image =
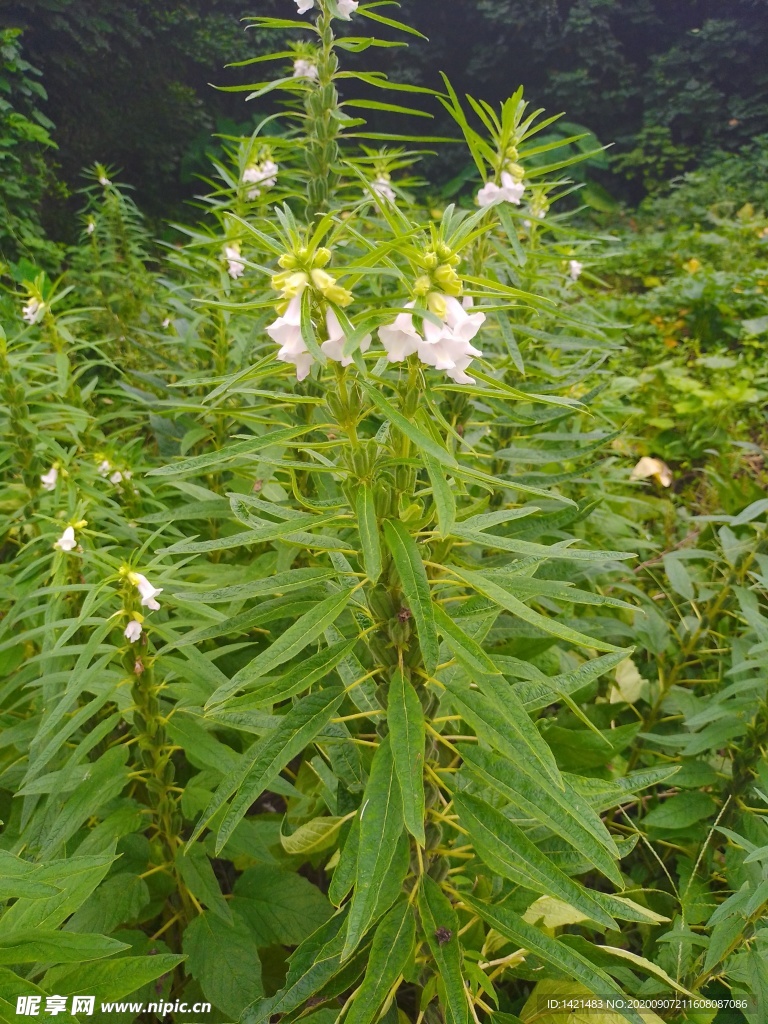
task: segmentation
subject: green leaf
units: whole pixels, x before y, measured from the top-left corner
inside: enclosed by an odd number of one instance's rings
[[[302,651],[311,643],[323,634],[324,630],[337,619],[349,601],[349,591],[345,589],[328,597],[304,614],[283,633],[270,647],[260,653],[234,675],[229,683],[215,691],[206,704],[206,709],[222,704],[234,693],[250,685],[279,665],[290,660]]]
[[[486,574],[452,567],[451,571],[480,593],[520,619],[542,630],[548,634],[581,646],[611,652],[622,650],[614,645],[595,639],[570,628],[554,619],[536,612],[492,580]]]
[[[278,943],[286,945],[298,946],[308,934],[324,924],[332,916],[333,908],[321,891],[302,876],[271,865],[259,865],[245,870],[235,884],[234,896],[230,903],[232,911],[247,922],[258,946],[262,948]]]
[[[273,679],[256,681],[246,695],[227,701],[227,709],[234,710],[269,705],[281,702],[307,689],[315,683],[326,679],[335,668],[350,654],[358,642],[356,638],[351,640],[343,640],[319,651],[283,675]]]
[[[403,816],[400,789],[395,773],[389,737],[385,737],[382,741],[374,757],[368,782],[364,791],[359,820],[360,828],[354,893],[352,898],[342,959],[346,960],[355,950],[377,915],[388,908],[380,908],[379,898],[385,883],[388,869],[393,861],[403,829]]]
[[[219,884],[207,855],[200,845],[194,845],[185,852],[181,847],[177,852],[175,863],[185,885],[198,902],[206,908],[213,915],[217,916],[226,924],[232,924],[232,915],[227,902],[222,895]]]
[[[388,695],[387,718],[391,739],[391,747],[395,770],[401,793],[405,826],[423,848],[426,842],[424,829],[425,801],[423,778],[425,741],[426,735],[422,704],[413,686],[399,668],[393,672]]]
[[[440,463],[429,455],[423,455],[424,461],[430,480],[440,534],[444,537],[450,536],[454,527],[456,516],[456,502],[454,490],[448,481]]]
[[[507,905],[492,905],[479,900],[469,894],[462,894],[463,902],[493,928],[519,947],[524,948],[562,972],[568,978],[578,981],[599,998],[614,997],[627,1003],[628,998],[607,973],[596,967],[592,963],[565,944],[526,922]],[[632,1008],[618,1011],[632,1024],[643,1024],[643,1016]]]
[[[432,457],[440,464],[449,468],[456,469],[458,465],[454,456],[436,442],[428,435],[413,424],[387,401],[378,389],[363,378],[359,377],[358,382],[379,411],[423,453]]]
[[[301,855],[306,858],[331,846],[336,840],[340,827],[346,818],[331,816],[319,816],[301,825],[289,835],[285,835],[281,830],[280,841],[283,848],[289,856]]]
[[[235,914],[228,923],[215,915],[207,912],[193,919],[184,932],[183,949],[188,958],[185,968],[198,981],[206,998],[227,1015],[227,1019],[237,1020],[244,1007],[263,994],[259,953],[253,934],[244,920]]]
[[[447,1024],[468,1024],[469,1020],[462,966],[462,954],[460,942],[458,917],[437,882],[427,875],[422,875],[417,903],[423,931],[442,980],[446,995],[446,1009]]]
[[[615,929],[617,925],[586,888],[572,879],[553,864],[526,835],[522,830],[495,808],[471,794],[462,792],[455,794],[454,801],[462,826],[467,829],[480,857],[494,872],[515,883],[540,894],[557,898],[579,910],[596,923]]]
[[[415,620],[426,670],[430,675],[434,673],[438,662],[439,647],[428,578],[416,544],[403,523],[398,520],[385,520],[383,526],[386,543],[392,555],[400,580],[404,594]]]
[[[604,874],[619,886],[623,884],[621,874],[616,864],[619,852],[613,839],[600,818],[591,808],[588,803],[567,781],[565,792],[552,785],[545,777],[533,778],[518,772],[512,773],[507,760],[475,745],[462,744],[459,748],[466,766],[479,780],[495,789],[526,817],[534,819],[568,842]]]
[[[40,869],[36,876],[36,881],[55,885],[59,891],[53,896],[46,898],[20,898],[6,911],[2,919],[4,932],[36,927],[55,928],[62,923],[85,902],[103,879],[115,859],[111,856],[72,857],[66,860],[54,860]]]
[[[282,595],[313,586],[337,575],[335,569],[313,568],[301,568],[286,571],[267,578],[209,591],[182,592],[174,596],[180,601],[189,601],[210,604],[235,602],[265,595]]]
[[[329,721],[342,701],[345,692],[335,686],[307,696],[289,710],[276,727],[259,740],[243,754],[238,765],[221,783],[195,829],[190,843],[197,838],[214,815],[233,794],[237,794],[220,824],[216,842],[216,855],[220,852],[238,823],[258,796],[266,789],[293,758],[300,754]]]
[[[98,934],[75,934],[70,932],[36,929],[29,931],[17,931],[3,934],[0,938],[0,963],[7,964],[44,962],[53,963],[79,963],[111,956],[130,947],[125,943]]]
[[[356,511],[358,528],[362,549],[363,563],[367,577],[372,583],[376,583],[382,571],[382,555],[373,492],[370,483],[359,487],[356,497]]]
[[[121,999],[135,992],[143,986],[170,972],[180,963],[186,959],[184,955],[158,954],[150,956],[123,957],[77,965],[76,967],[55,967],[47,972],[44,983],[48,991],[67,996],[85,992],[96,997],[96,1002]]]
[[[181,460],[168,465],[149,470],[146,475],[164,477],[199,472],[212,466],[218,466],[236,457],[252,454],[270,446],[284,443],[314,428],[305,426],[298,426],[273,431],[259,437],[239,442],[214,452]]]
[[[122,871],[111,875],[95,890],[67,923],[66,929],[81,932],[90,931],[108,933],[123,925],[134,923],[150,900],[150,894],[145,880],[132,872]]]
[[[402,901],[394,906],[378,925],[373,940],[365,978],[355,995],[350,1009],[346,1017],[346,1024],[372,1024],[380,1008],[405,969],[413,953],[416,931],[413,910],[407,901]]]

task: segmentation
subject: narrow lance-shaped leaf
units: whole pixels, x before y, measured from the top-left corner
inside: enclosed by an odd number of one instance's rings
[[[398,520],[386,520],[383,525],[386,542],[391,553],[399,576],[404,594],[415,620],[419,638],[419,642],[426,669],[429,674],[434,673],[438,660],[439,647],[428,578],[415,541],[408,532],[406,527]]]
[[[599,998],[615,998],[622,1001],[622,1008],[617,1011],[632,1024],[644,1024],[643,1017],[638,1011],[625,1007],[629,999],[609,975],[563,943],[526,922],[507,905],[492,905],[479,900],[468,894],[462,894],[463,902],[493,928],[518,946],[527,950],[551,965],[566,976],[582,983]]]
[[[363,563],[367,577],[372,583],[376,583],[382,571],[382,555],[373,494],[370,484],[366,484],[359,488],[356,498],[356,508],[357,522],[361,545]]]
[[[259,740],[243,755],[238,765],[221,783],[195,829],[190,842],[196,839],[216,813],[234,793],[238,793],[220,826],[217,838],[216,854],[221,850],[239,821],[253,802],[273,781],[284,767],[310,743],[332,717],[343,698],[343,690],[336,686],[311,694],[304,698],[283,717],[278,725]]]
[[[422,847],[426,844],[424,827],[425,801],[423,778],[425,741],[426,735],[422,704],[411,683],[398,668],[393,674],[388,693],[387,722],[389,727],[394,765],[402,798],[404,820],[407,829]]]
[[[462,825],[467,829],[480,857],[494,872],[511,881],[541,894],[562,900],[588,916],[591,920],[610,928],[616,928],[616,924],[584,886],[572,879],[552,863],[525,834],[522,830],[499,811],[479,798],[463,792],[456,794],[454,800]]]
[[[389,736],[381,742],[374,758],[369,779],[364,793],[360,813],[359,837],[356,876],[343,955],[343,960],[351,955],[374,920],[380,893],[386,880],[388,868],[396,852],[399,839],[403,832],[403,816],[399,785],[395,774]]]
[[[445,470],[431,455],[424,455],[424,461],[429,477],[432,488],[432,493],[436,511],[439,531],[442,536],[446,537],[450,536],[455,524],[456,514],[456,500],[454,491],[446,478]]]
[[[374,404],[390,423],[396,427],[423,453],[431,455],[439,464],[455,469],[458,465],[454,456],[436,442],[428,435],[409,421],[405,416],[392,406],[376,387],[362,378],[358,378],[358,382]]]
[[[394,906],[378,925],[373,940],[365,979],[356,994],[346,1019],[347,1024],[371,1024],[389,992],[405,969],[413,951],[415,940],[415,921],[412,908],[406,900]]]
[[[446,996],[446,1009],[447,1024],[468,1024],[469,1019],[462,967],[462,955],[459,937],[459,924],[457,915],[438,883],[425,874],[421,880],[418,896],[418,908],[424,934],[442,980]]]
[[[223,703],[229,696],[267,674],[276,667],[292,659],[322,634],[328,626],[336,620],[348,603],[350,592],[346,589],[328,597],[302,616],[294,623],[268,648],[260,653],[234,675],[228,684],[219,688],[207,702],[206,708]]]

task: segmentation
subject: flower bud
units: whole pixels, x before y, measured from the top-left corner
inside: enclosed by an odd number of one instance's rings
[[[422,297],[428,294],[431,288],[431,278],[427,275],[422,275],[414,281],[413,289],[414,295]]]
[[[320,291],[325,294],[327,290],[336,284],[335,278],[322,269],[316,268],[311,271],[311,277],[313,285]]]
[[[316,252],[313,259],[313,267],[325,267],[330,261],[332,257],[331,251],[324,247],[320,247]]]
[[[446,264],[442,264],[434,273],[434,278],[437,284],[448,294],[453,296],[457,296],[461,294],[461,281],[454,268]]]
[[[518,183],[524,180],[525,174],[525,169],[519,164],[513,161],[505,164],[505,169],[514,179]]]
[[[300,293],[306,287],[309,282],[307,275],[302,272],[297,272],[287,276],[282,288],[283,295],[287,299],[293,298]]]
[[[447,305],[444,296],[436,292],[431,292],[427,297],[427,306],[430,311],[442,319],[445,319],[447,312]]]
[[[296,257],[291,253],[285,253],[277,260],[280,267],[286,270],[294,270],[297,265]]]
[[[505,156],[506,160],[511,161],[516,161],[518,157],[518,151],[516,146],[510,144],[505,151]]]
[[[306,246],[302,246],[296,251],[296,255],[301,262],[306,261],[309,255],[309,251]]]
[[[422,261],[424,265],[427,269],[433,269],[437,266],[439,261],[436,253],[432,251],[428,251],[425,255]]]
[[[353,301],[354,297],[352,293],[348,290],[339,285],[334,283],[334,284],[325,289],[323,293],[329,301],[343,308],[349,306]]]
[[[439,242],[436,248],[436,251],[438,255],[442,260],[446,260],[453,255],[452,249],[445,242]]]

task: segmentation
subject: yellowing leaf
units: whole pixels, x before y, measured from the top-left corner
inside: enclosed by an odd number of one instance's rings
[[[586,916],[566,902],[547,896],[542,896],[531,905],[523,916],[523,920],[534,925],[540,923],[546,928],[554,928],[589,920]]]
[[[647,689],[647,683],[640,674],[635,664],[631,658],[625,658],[615,669],[615,683],[611,688],[609,697],[610,703],[624,702],[630,704],[636,703],[640,698],[644,696]]]
[[[660,459],[644,456],[638,462],[631,472],[630,480],[634,481],[652,478],[656,479],[658,483],[665,487],[669,487],[671,485],[673,478],[671,469]]]

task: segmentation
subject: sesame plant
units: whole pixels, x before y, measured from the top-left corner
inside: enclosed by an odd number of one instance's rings
[[[297,15],[252,20],[296,41],[250,63],[279,70],[245,90],[265,116],[251,139],[229,141],[228,157],[213,167],[200,221],[185,227],[156,272],[138,210],[103,166],[87,189],[82,246],[60,282],[42,275],[6,291],[0,361],[4,421],[0,649],[0,1020],[54,1012],[61,1019],[185,1020],[386,1024],[549,1024],[584,1006],[606,1024],[717,1019],[705,997],[728,997],[749,1024],[765,1009],[765,686],[758,662],[766,640],[764,502],[714,522],[680,544],[668,510],[615,469],[615,408],[600,398],[622,357],[620,328],[597,301],[599,240],[581,235],[566,211],[573,138],[538,141],[554,119],[530,108],[520,89],[502,105],[401,84],[356,68],[357,55],[414,33],[381,3],[296,0]],[[385,134],[364,121],[382,111],[410,126],[427,122],[431,104],[449,112],[478,174],[470,192],[444,209],[420,200],[419,153],[441,142],[417,127]]]

